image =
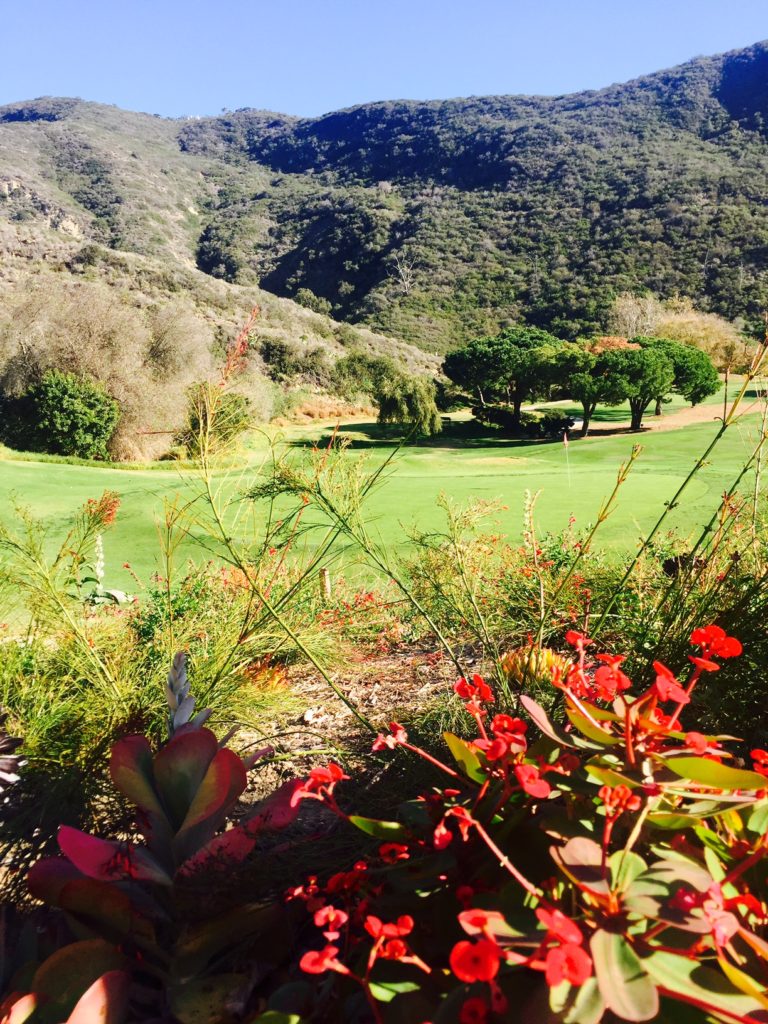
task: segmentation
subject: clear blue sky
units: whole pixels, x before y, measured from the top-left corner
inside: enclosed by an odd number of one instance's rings
[[[71,95],[170,116],[218,113],[220,109],[253,106],[309,116],[375,99],[434,98],[501,93],[555,94],[603,86],[679,63],[692,57],[745,46],[768,37],[768,0],[416,0],[0,0],[0,103],[46,95]]]

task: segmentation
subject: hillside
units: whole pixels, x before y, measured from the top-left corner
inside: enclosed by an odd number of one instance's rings
[[[25,261],[77,261],[79,251],[97,269],[115,250],[158,263],[170,292],[200,280],[194,269],[242,288],[254,286],[312,303],[308,288],[338,320],[363,324],[432,352],[444,351],[466,336],[521,318],[570,334],[602,325],[615,291],[649,289],[661,295],[688,294],[702,307],[732,318],[755,316],[768,302],[768,43],[741,51],[693,60],[683,66],[597,91],[557,97],[491,97],[429,102],[382,102],[307,119],[248,109],[207,118],[173,120],[67,99],[36,100],[0,108],[0,252]]]

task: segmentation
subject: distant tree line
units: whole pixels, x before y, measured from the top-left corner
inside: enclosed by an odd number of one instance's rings
[[[490,337],[476,339],[446,356],[443,366],[444,374],[464,391],[476,409],[477,419],[500,422],[499,412],[489,412],[489,408],[508,411],[505,422],[512,431],[523,432],[522,404],[538,400],[570,399],[582,405],[582,434],[586,435],[597,405],[615,406],[628,402],[630,409],[630,430],[640,430],[645,412],[653,402],[660,414],[661,404],[670,393],[677,393],[694,405],[718,391],[721,379],[710,357],[698,348],[669,339],[643,336],[586,340],[571,342],[562,340],[538,328],[514,327]]]

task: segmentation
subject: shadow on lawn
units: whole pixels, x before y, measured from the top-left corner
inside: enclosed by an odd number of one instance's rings
[[[548,441],[514,438],[504,435],[500,431],[480,425],[474,420],[445,422],[441,433],[430,437],[415,437],[408,439],[399,425],[371,422],[340,424],[335,434],[338,440],[347,443],[354,449],[391,448],[401,442],[407,447],[438,449],[448,450],[453,449],[491,448],[508,449],[537,446]],[[295,447],[324,447],[330,443],[334,435],[334,431],[327,431],[318,439],[294,438],[289,443]]]

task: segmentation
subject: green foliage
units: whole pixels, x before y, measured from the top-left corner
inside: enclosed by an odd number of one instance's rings
[[[631,341],[647,348],[652,348],[664,354],[672,363],[674,374],[672,388],[694,406],[718,391],[720,387],[720,379],[716,369],[708,355],[699,349],[663,338],[634,337]]]
[[[482,403],[496,399],[505,399],[511,404],[515,421],[519,421],[522,403],[530,397],[543,394],[554,381],[552,370],[557,353],[565,344],[547,332],[537,328],[516,327],[507,329],[495,337],[478,339],[448,355],[443,364],[443,371],[453,382],[469,391],[476,391]]]
[[[434,382],[427,378],[410,375],[389,357],[373,357],[357,351],[337,361],[333,371],[333,384],[340,393],[349,397],[362,393],[369,395],[379,406],[379,422],[409,425],[417,435],[431,436],[440,432],[442,423],[436,402],[437,394]]]
[[[16,406],[21,410],[16,434],[28,437],[27,448],[53,454],[91,459],[108,459],[110,441],[117,427],[120,416],[119,406],[106,392],[102,386],[91,380],[74,374],[50,370],[45,373],[40,381],[29,389]]]
[[[605,400],[607,404],[619,404],[625,401],[629,402],[631,413],[631,430],[640,430],[643,415],[651,401],[666,394],[673,386],[675,379],[674,365],[665,352],[652,347],[637,349],[615,349],[604,352],[600,359],[600,370],[610,382],[611,397]]]
[[[327,299],[317,296],[309,288],[299,288],[294,297],[295,301],[306,308],[323,315],[330,316],[332,309],[332,305]]]
[[[175,444],[183,445],[188,454],[195,458],[203,449],[223,449],[249,428],[252,420],[248,398],[236,392],[224,391],[219,387],[203,381],[191,386],[187,391],[187,422],[184,429],[175,439]]]

